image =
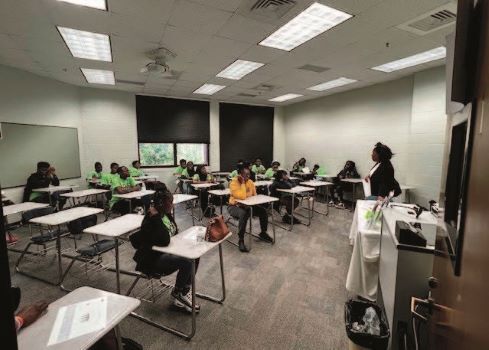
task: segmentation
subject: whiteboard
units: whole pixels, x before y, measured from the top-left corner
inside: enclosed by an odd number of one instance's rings
[[[0,158],[1,162],[0,171],[0,184],[4,188],[24,186],[30,174],[36,172],[36,166],[38,161],[46,161],[56,168],[56,174],[59,179],[77,178],[81,176],[80,163],[80,157],[78,137],[78,132],[77,128],[9,123],[3,122],[0,125],[1,130],[0,143]]]

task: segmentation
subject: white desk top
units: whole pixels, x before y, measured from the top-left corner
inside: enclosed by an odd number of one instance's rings
[[[137,191],[134,191],[129,193],[123,194],[114,194],[113,196],[118,198],[127,199],[131,199],[140,198],[145,196],[154,194],[156,192],[153,190],[141,190]]]
[[[221,190],[210,190],[208,191],[209,193],[210,194],[218,196],[223,196],[230,195],[230,190],[228,187],[227,189]]]
[[[326,174],[322,175],[315,175],[316,177],[325,178],[335,178],[338,176],[336,175],[329,174]]]
[[[149,175],[144,175],[136,177],[133,178],[136,180],[143,180],[156,179],[159,177],[156,175],[151,175],[147,174]]]
[[[297,186],[290,189],[277,189],[277,191],[287,193],[301,193],[305,192],[314,191],[314,188],[302,186]]]
[[[29,350],[33,349],[40,350],[44,349],[59,350],[88,349],[107,333],[116,326],[128,315],[139,306],[140,301],[134,298],[111,293],[85,286],[79,288],[57,300],[49,305],[46,313],[30,326],[20,331],[17,338],[18,344],[20,350]],[[97,331],[74,338],[57,344],[47,345],[59,310],[63,307],[101,297],[107,297],[107,317],[105,327]]]
[[[211,174],[218,176],[227,176],[231,173],[229,172],[211,172]]]
[[[268,203],[274,202],[279,200],[278,198],[264,195],[259,194],[261,195],[251,196],[244,200],[236,200],[236,202],[249,206],[251,206]]]
[[[171,236],[170,244],[166,247],[153,246],[153,250],[160,252],[182,257],[189,259],[195,259],[199,258],[215,247],[223,242],[232,235],[231,231],[225,238],[218,242],[210,242],[204,241],[205,231],[206,233],[206,227],[200,226],[193,226],[182,232],[172,237]]]
[[[400,185],[401,190],[411,190],[416,188],[414,186],[406,185]]]
[[[86,189],[88,190],[83,190],[66,193],[59,195],[63,197],[75,198],[88,197],[86,196],[96,195],[104,193],[109,192],[109,190],[101,189]]]
[[[255,186],[256,187],[265,186],[269,186],[274,182],[272,181],[256,181],[254,182]]]
[[[289,180],[293,181],[302,179],[300,178],[291,176],[290,175]]]
[[[53,186],[42,188],[33,189],[33,192],[47,192],[51,193],[53,192],[69,190],[75,188],[80,187],[77,185],[62,185],[58,186]]]
[[[129,233],[140,228],[144,217],[143,215],[135,214],[127,214],[122,216],[88,228],[83,231],[85,233],[100,235],[111,237],[118,237],[125,234]]]
[[[49,206],[49,204],[41,203],[29,202],[26,202],[22,203],[5,206],[3,208],[3,215],[6,216],[25,212],[34,209],[40,208],[44,208]]]
[[[307,181],[299,183],[302,185],[313,187],[317,187],[328,186],[333,185],[333,183],[324,181],[320,181],[310,180],[312,181]]]
[[[84,217],[96,214],[103,212],[103,209],[98,208],[80,207],[76,207],[74,208],[68,209],[44,216],[38,217],[30,220],[29,222],[34,223],[47,225],[54,226],[64,224],[78,219]]]
[[[174,194],[173,197],[173,203],[174,205],[192,200],[194,200],[198,198],[199,197],[195,195],[183,194]]]
[[[346,179],[341,179],[342,182],[357,183],[361,183],[362,181],[362,179],[360,178],[344,178]]]
[[[196,184],[191,184],[192,187],[196,189],[202,189],[209,188],[220,184],[218,183],[194,183]]]

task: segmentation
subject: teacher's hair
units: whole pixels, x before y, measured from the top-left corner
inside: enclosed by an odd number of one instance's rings
[[[382,142],[379,142],[375,145],[374,150],[378,155],[381,162],[384,161],[390,160],[394,154],[393,153],[390,148],[386,145],[381,143]]]

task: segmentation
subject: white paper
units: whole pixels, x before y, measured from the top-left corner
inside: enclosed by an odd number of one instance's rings
[[[98,331],[106,327],[107,319],[107,297],[102,297],[100,298],[92,299],[82,302],[66,306],[59,309],[48,343],[49,346],[64,342],[84,335]]]
[[[370,182],[365,181],[365,179],[362,179],[363,188],[365,197],[366,198],[370,196],[371,196],[371,187]]]

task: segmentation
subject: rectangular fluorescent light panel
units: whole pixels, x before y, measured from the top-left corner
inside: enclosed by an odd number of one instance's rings
[[[193,92],[195,94],[199,94],[212,95],[226,87],[226,86],[219,85],[213,84],[205,84],[203,85]]]
[[[356,80],[343,77],[340,77],[340,78],[323,83],[313,86],[308,88],[308,90],[320,91],[324,91],[330,89],[331,89],[349,84],[356,82],[358,81]]]
[[[57,27],[71,53],[74,57],[93,60],[112,62],[112,58],[110,40],[109,36],[106,34],[102,34],[62,27]]]
[[[258,44],[262,45],[288,51],[289,51],[347,20],[352,17],[352,15],[316,2],[311,5],[306,9]]]
[[[95,69],[81,68],[81,70],[86,79],[88,83],[93,84],[98,84],[115,85],[115,81],[114,72],[109,70],[101,70]]]
[[[57,0],[59,1],[69,3],[71,4],[83,6],[97,9],[107,11],[107,9],[106,0]]]
[[[215,76],[234,80],[238,80],[242,78],[246,75],[263,66],[264,64],[262,63],[244,60],[240,60],[238,59]]]
[[[302,96],[304,95],[291,93],[289,94],[282,95],[271,99],[269,99],[269,101],[274,102],[283,102],[288,100],[297,98]]]
[[[401,59],[389,62],[385,64],[370,68],[371,69],[388,73],[391,72],[404,69],[410,67],[425,63],[436,60],[442,59],[446,57],[446,48],[443,46],[423,52]]]

